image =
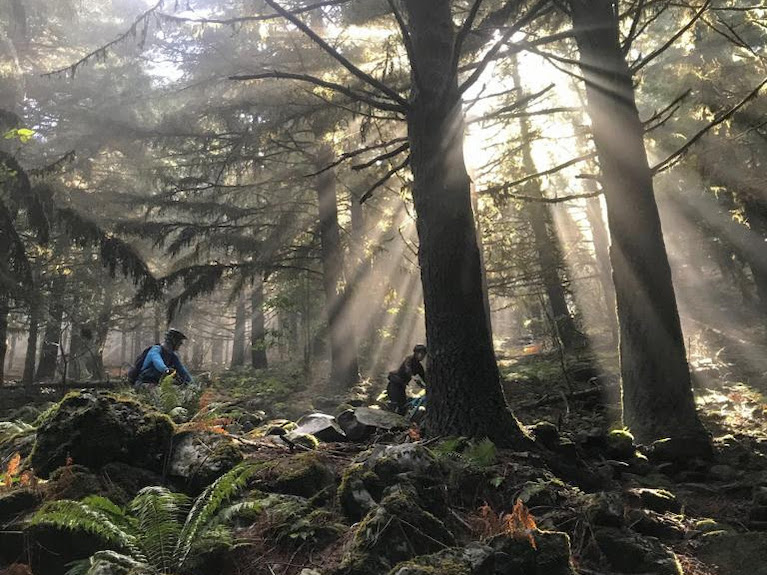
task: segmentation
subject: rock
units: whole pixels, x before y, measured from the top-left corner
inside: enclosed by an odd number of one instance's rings
[[[50,475],[50,480],[47,486],[47,495],[49,499],[61,499],[80,500],[90,495],[99,495],[107,498],[119,505],[127,504],[131,498],[120,486],[81,465],[74,465],[63,466],[53,471]]]
[[[529,430],[536,441],[539,442],[549,449],[553,449],[559,442],[559,431],[556,425],[547,421],[542,421],[530,426]]]
[[[395,445],[379,445],[374,448],[367,460],[367,465],[371,466],[376,473],[383,478],[406,473],[421,475],[429,475],[437,464],[437,460],[431,452],[420,444],[408,443]]]
[[[703,544],[698,550],[697,555],[700,560],[718,567],[717,575],[767,575],[767,533],[756,532],[744,533],[713,533],[703,538]]]
[[[353,521],[358,521],[375,507],[384,489],[384,485],[380,478],[365,465],[361,463],[349,465],[344,472],[338,491],[338,498],[345,515]]]
[[[598,547],[615,570],[625,573],[637,573],[659,575],[683,575],[681,567],[674,553],[663,545],[655,538],[641,536],[626,530],[603,527],[595,530],[594,534]]]
[[[728,525],[720,523],[711,518],[707,518],[696,521],[693,525],[693,529],[703,534],[705,534],[733,530]]]
[[[490,540],[488,544],[496,551],[494,564],[494,573],[529,575],[575,575],[571,560],[570,539],[566,533],[535,530],[530,534],[536,546],[526,537],[514,537],[507,535],[499,535]]]
[[[188,410],[181,406],[177,406],[171,410],[168,414],[174,423],[179,424],[188,421]]]
[[[655,462],[682,463],[688,463],[691,459],[696,458],[710,459],[712,455],[712,447],[706,438],[694,437],[689,437],[667,438],[653,442],[650,447],[649,452],[649,458]]]
[[[322,413],[312,413],[299,419],[297,423],[297,428],[285,435],[290,439],[293,434],[309,434],[324,442],[338,442],[346,440],[346,436],[342,429],[336,421],[336,417]]]
[[[636,450],[634,443],[634,436],[627,430],[619,429],[609,431],[606,438],[606,444],[609,457],[627,460],[631,458]]]
[[[641,534],[654,537],[662,540],[675,541],[684,539],[685,530],[684,526],[680,520],[669,514],[659,514],[652,511],[641,509],[632,509],[627,514],[627,521],[633,530]]]
[[[96,470],[109,462],[117,461],[160,472],[169,447],[174,425],[167,416],[146,410],[141,404],[105,393],[83,391],[72,393],[64,398],[39,427],[34,448],[30,456],[30,464],[38,476],[46,479],[53,470],[66,464],[68,460]]]
[[[474,575],[480,573],[490,575],[494,572],[493,567],[495,552],[490,546],[477,543],[473,543],[464,548],[450,548],[431,555],[420,556],[406,562],[400,563],[390,571],[388,575],[432,575],[436,574],[455,575]]]
[[[318,503],[331,498],[335,493],[336,481],[334,472],[325,461],[320,454],[308,452],[280,458],[264,462],[259,470],[253,476],[254,486],[263,491],[293,495],[308,498],[314,498]]]
[[[728,465],[720,465],[712,465],[708,470],[708,473],[712,480],[727,482],[731,481],[737,478],[738,472]]]
[[[414,490],[403,488],[389,494],[358,525],[353,539],[335,575],[365,575],[385,573],[398,563],[412,559],[415,555],[435,553],[456,544],[453,536],[439,519],[422,508]]]
[[[130,499],[134,498],[142,488],[152,485],[160,485],[163,483],[162,476],[148,470],[131,466],[127,464],[119,462],[113,462],[107,464],[101,469],[99,474],[107,484],[113,484],[122,488]]]
[[[584,495],[585,502],[584,509],[586,516],[594,525],[614,527],[622,527],[624,524],[624,506],[623,501],[619,494],[608,492],[596,492],[598,493]]]
[[[678,513],[681,509],[681,505],[674,495],[668,491],[661,489],[639,488],[626,490],[626,498],[632,505],[645,508],[659,513],[663,513],[668,511]]]
[[[35,508],[42,500],[41,495],[35,490],[25,488],[21,488],[5,493],[0,494],[0,529],[1,529],[16,521],[19,516],[29,512]]]
[[[363,441],[377,431],[383,430],[387,431],[401,429],[407,429],[409,425],[407,420],[403,417],[395,413],[383,410],[366,407],[357,407],[353,410],[347,410],[339,414],[337,418],[338,423],[350,441]]]
[[[195,494],[200,492],[219,477],[237,465],[243,458],[242,452],[231,439],[223,435],[211,432],[194,430],[178,433],[173,438],[171,454],[168,467],[168,474],[177,479],[183,480],[184,486],[190,493]]]

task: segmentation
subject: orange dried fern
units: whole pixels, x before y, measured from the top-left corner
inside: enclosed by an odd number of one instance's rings
[[[517,539],[527,539],[533,548],[537,550],[537,546],[533,534],[537,527],[534,518],[521,499],[517,499],[511,514],[506,516],[504,521],[505,525],[505,533]]]
[[[7,464],[3,482],[1,486],[4,490],[8,490],[12,487],[13,480],[18,474],[20,469],[21,457],[20,453],[16,452],[11,458]]]

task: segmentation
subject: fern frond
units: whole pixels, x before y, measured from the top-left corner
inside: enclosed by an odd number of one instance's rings
[[[159,575],[159,571],[146,563],[137,560],[129,556],[110,550],[97,552],[89,558],[84,560],[71,563],[71,568],[67,571],[66,575],[100,575],[104,573],[113,573],[117,567],[117,572],[122,573],[126,571],[132,575]]]
[[[132,518],[128,516],[122,508],[114,503],[106,497],[95,495],[91,495],[82,499],[81,503],[85,505],[92,510],[100,512],[108,516],[113,523],[128,532],[137,535],[136,523]]]
[[[196,500],[186,519],[180,535],[175,555],[179,565],[183,565],[187,558],[195,538],[211,523],[217,514],[227,502],[244,488],[258,468],[256,465],[244,463],[237,466],[219,478],[207,488]]]
[[[174,560],[174,552],[179,539],[181,528],[181,518],[188,503],[188,498],[182,494],[174,493],[164,487],[158,486],[151,486],[143,488],[130,504],[130,510],[137,518],[141,544],[150,563],[166,572],[178,566]]]
[[[70,500],[59,500],[48,503],[33,516],[31,524],[45,524],[74,531],[84,531],[101,538],[107,543],[127,550],[139,561],[146,562],[146,557],[135,534],[129,532],[111,519],[108,514],[84,503]]]

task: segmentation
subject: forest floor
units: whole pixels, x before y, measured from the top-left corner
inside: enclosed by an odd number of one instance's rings
[[[767,370],[765,350],[729,346],[713,349],[698,347],[690,359],[700,414],[714,439],[714,461],[676,461],[643,455],[619,427],[619,403],[615,358],[599,350],[563,355],[555,353],[499,359],[506,394],[519,420],[529,427],[542,451],[522,452],[504,451],[450,438],[422,440],[417,431],[383,432],[361,442],[320,442],[314,450],[337,496],[329,498],[303,484],[286,489],[273,477],[260,488],[300,498],[301,504],[334,517],[316,526],[294,509],[262,517],[237,533],[248,545],[229,554],[226,573],[249,575],[383,574],[403,559],[445,553],[447,547],[476,545],[497,546],[498,536],[519,534],[519,527],[510,527],[515,502],[520,499],[540,530],[563,531],[569,535],[573,565],[582,574],[641,573],[700,575],[767,574],[767,522]],[[207,432],[216,429],[237,443],[247,460],[269,464],[279,478],[293,474],[296,459],[309,455],[311,444],[291,446],[263,434],[315,411],[336,415],[345,408],[371,403],[383,386],[384,376],[362,384],[342,398],[325,393],[321,382],[307,385],[305,375],[295,368],[280,367],[259,372],[234,369],[213,377],[196,407],[209,415],[204,425],[184,423],[179,429]],[[376,546],[392,519],[378,530],[373,540],[361,541],[373,513],[348,502],[350,486],[359,468],[365,468],[364,487],[381,508],[388,511],[393,489],[413,488],[448,535],[442,538],[423,526],[404,539],[419,550],[396,558]],[[380,457],[408,444],[427,451],[432,478],[413,478],[411,467],[392,477]],[[0,424],[0,456],[7,460],[15,446]],[[155,407],[170,411],[178,398],[155,399]],[[431,501],[434,481],[445,483],[441,501]],[[58,498],[62,492],[50,487],[44,498]],[[663,550],[674,549],[676,561],[672,566]],[[402,575],[445,572],[421,570],[401,571]],[[301,526],[298,531],[283,532],[286,524]],[[369,562],[375,553],[381,554],[375,568]],[[553,575],[559,571],[534,571],[529,574]],[[6,529],[18,529],[20,524],[6,521]],[[425,529],[426,535],[417,546],[413,542]],[[32,447],[23,443],[22,454],[26,456]],[[417,516],[403,523],[424,521]],[[39,575],[61,571],[34,571]],[[0,523],[3,509],[0,493]]]

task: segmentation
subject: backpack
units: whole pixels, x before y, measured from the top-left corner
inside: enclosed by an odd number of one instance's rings
[[[147,355],[153,346],[160,344],[154,344],[144,349],[142,353],[137,356],[134,362],[133,367],[128,371],[127,376],[128,382],[131,384],[135,384],[141,372]],[[161,348],[161,356],[166,365],[170,362],[171,358],[164,348]]]

